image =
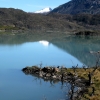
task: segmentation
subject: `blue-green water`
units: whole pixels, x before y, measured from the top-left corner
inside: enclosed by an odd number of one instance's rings
[[[56,42],[56,39],[50,39],[44,38],[46,39],[41,39],[41,38],[37,40],[31,39],[31,41],[30,41],[27,39],[24,40],[23,36],[18,36],[15,38],[16,36],[12,36],[10,37],[1,37],[0,44],[0,100],[65,100],[67,97],[68,99],[67,95],[69,90],[65,88],[66,84],[65,84],[62,86],[61,82],[55,82],[45,81],[41,79],[34,76],[29,75],[25,75],[21,70],[23,68],[27,66],[38,65],[41,63],[44,64],[41,66],[62,66],[69,67],[77,65],[81,67],[84,63],[85,65],[90,64],[89,61],[92,60],[91,57],[88,58],[89,52],[89,50],[94,50],[94,45],[97,51],[100,47],[98,41],[92,42],[92,39],[78,39],[74,37],[72,39],[71,37],[67,38],[64,37],[64,40],[58,39]],[[88,59],[88,63],[87,64],[87,59]],[[85,59],[84,61],[84,57],[85,55]],[[17,38],[21,37],[20,39]],[[23,41],[20,40],[22,39]]]
[[[17,45],[15,44],[11,45],[7,44],[8,45],[0,45],[0,54],[1,60],[0,67],[1,65],[4,70],[4,68],[9,69],[9,68],[12,69],[21,69],[26,66],[38,65],[42,62],[44,66],[53,65],[55,66],[60,65],[70,67],[73,65],[74,62],[75,66],[77,63],[81,64],[80,61],[76,60],[78,59],[76,58],[64,51],[58,48],[54,45],[51,43],[47,45],[49,46],[46,46],[42,44],[38,41],[39,42],[29,42]],[[72,62],[73,60],[73,63]]]

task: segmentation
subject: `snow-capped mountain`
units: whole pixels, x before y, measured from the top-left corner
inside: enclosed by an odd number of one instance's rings
[[[52,9],[48,7],[49,8],[45,8],[41,10],[34,12],[35,13],[46,14],[50,12],[51,10],[52,12]]]

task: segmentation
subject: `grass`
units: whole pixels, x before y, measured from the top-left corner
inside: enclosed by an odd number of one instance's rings
[[[90,86],[88,86],[87,90],[89,91],[85,93],[84,94],[82,98],[82,100],[100,100],[100,68],[99,68],[97,69],[96,70],[93,75],[92,78],[92,82]],[[77,73],[80,78],[84,78],[84,79],[88,80],[88,76],[89,72],[92,72],[93,70],[93,68],[89,68],[85,70],[86,69],[81,68],[77,68],[76,71]],[[69,73],[69,72],[73,74],[75,74],[72,68],[68,68],[70,69],[67,69],[67,73]],[[93,89],[94,87],[94,92],[92,95]]]

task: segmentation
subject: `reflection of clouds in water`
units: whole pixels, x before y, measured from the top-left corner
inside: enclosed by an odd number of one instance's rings
[[[48,46],[49,44],[49,42],[44,40],[38,42],[40,43],[44,46]]]

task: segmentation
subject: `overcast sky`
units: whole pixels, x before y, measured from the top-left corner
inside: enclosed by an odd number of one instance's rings
[[[50,7],[53,9],[56,7],[58,7],[58,6],[67,2],[71,0],[0,0],[0,7],[3,8],[16,8],[21,9],[27,12],[32,12],[43,9],[43,8]]]

